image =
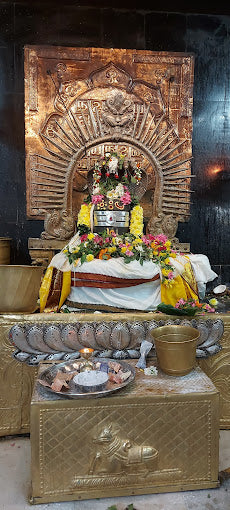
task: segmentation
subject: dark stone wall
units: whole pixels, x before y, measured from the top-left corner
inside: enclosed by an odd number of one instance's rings
[[[129,7],[127,2],[114,1],[101,3],[97,1],[87,3],[70,1],[60,2],[29,1],[4,2],[0,1],[0,204],[0,236],[12,237],[11,262],[21,264],[30,263],[27,242],[29,237],[39,237],[43,227],[43,222],[26,219],[25,151],[24,146],[24,76],[23,72],[24,46],[28,44],[74,46],[88,46],[145,49],[156,51],[177,51],[193,53],[195,60],[193,130],[193,151],[192,172],[196,176],[193,180],[193,190],[190,222],[179,225],[178,236],[182,242],[191,242],[191,252],[206,254],[219,275],[219,281],[229,283],[230,223],[230,87],[230,13],[225,14],[190,12],[151,11],[144,0]],[[213,172],[218,167],[220,172]]]

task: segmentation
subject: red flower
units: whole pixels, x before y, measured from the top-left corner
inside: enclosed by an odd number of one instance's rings
[[[84,234],[80,237],[81,241],[82,242],[83,242],[87,240],[88,236],[87,234]]]

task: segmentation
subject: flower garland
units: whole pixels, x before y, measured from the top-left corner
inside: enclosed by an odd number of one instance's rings
[[[119,179],[118,170],[122,168],[124,161],[124,156],[119,154],[115,152],[109,152],[104,154],[106,155],[95,163],[93,175],[93,195],[97,194],[100,189],[100,183],[102,175],[102,171],[104,171],[106,179],[112,176],[116,179]]]
[[[90,228],[90,215],[92,204],[90,203],[88,204],[84,203],[83,205],[82,203],[80,210],[78,214],[77,226],[83,225],[89,228]]]
[[[135,205],[131,211],[130,220],[130,233],[134,235],[135,237],[142,236],[143,232],[143,208],[139,205]]]

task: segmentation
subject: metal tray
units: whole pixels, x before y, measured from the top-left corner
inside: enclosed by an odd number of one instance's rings
[[[69,383],[69,388],[64,388],[60,391],[54,391],[51,387],[42,385],[39,380],[39,379],[51,385],[56,375],[58,370],[62,371],[66,367],[75,369],[72,364],[79,361],[79,359],[60,363],[51,366],[44,371],[39,375],[38,381],[43,388],[52,393],[61,396],[72,399],[89,398],[96,398],[106,396],[110,394],[119,390],[127,385],[134,380],[135,376],[135,369],[129,364],[125,361],[121,360],[117,360],[105,358],[94,358],[89,360],[91,361],[108,363],[109,361],[114,362],[118,361],[124,372],[131,371],[131,374],[127,380],[120,384],[116,384],[108,381],[104,389],[100,391],[89,391],[85,392],[80,390],[74,383],[72,379]]]

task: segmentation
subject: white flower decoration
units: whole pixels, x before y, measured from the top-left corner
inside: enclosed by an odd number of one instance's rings
[[[108,165],[110,173],[116,173],[118,166],[118,158],[114,156],[113,155],[109,161]]]
[[[158,371],[156,367],[154,366],[149,366],[151,367],[144,368],[144,371],[145,375],[151,375],[156,376],[158,375]]]

